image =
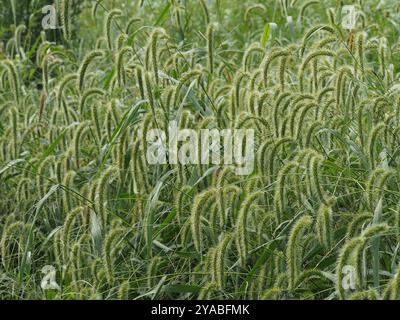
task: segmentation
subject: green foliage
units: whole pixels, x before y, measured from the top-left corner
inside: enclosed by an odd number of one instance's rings
[[[56,0],[59,29],[41,32],[41,9],[48,1],[8,1],[0,6],[0,265],[1,299],[142,299],[399,299],[400,279],[398,248],[400,216],[399,201],[400,82],[399,71],[399,4],[389,0],[378,10],[376,0],[356,1],[362,13],[353,31],[344,30],[340,24],[342,3],[338,1],[276,1],[276,6],[264,6],[256,1],[204,0],[139,1],[123,0],[83,1]],[[147,161],[146,133],[155,128],[166,130],[171,120],[177,122],[179,128],[206,129],[252,128],[255,132],[255,171],[249,176],[237,176],[231,165],[150,165]],[[54,266],[59,289],[52,296],[40,287],[43,266]],[[344,288],[345,266],[355,269],[355,289]]]

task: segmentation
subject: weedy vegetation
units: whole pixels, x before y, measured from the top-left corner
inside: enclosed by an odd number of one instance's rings
[[[0,44],[0,299],[400,299],[400,179],[398,167],[400,160],[400,46],[400,6],[396,0],[319,1],[273,0],[258,1],[204,0],[80,1],[79,11],[75,0],[57,0],[58,29],[42,31],[38,37],[27,19],[19,19],[15,7],[1,13],[12,18]],[[232,165],[148,165],[146,133],[155,127],[167,132],[170,121],[176,121],[180,129],[253,129],[255,133],[255,170],[249,176],[237,176]],[[352,29],[342,27],[344,5],[354,5],[358,13]],[[41,285],[47,266],[52,266],[57,287],[44,289]],[[355,270],[349,287],[346,269]]]

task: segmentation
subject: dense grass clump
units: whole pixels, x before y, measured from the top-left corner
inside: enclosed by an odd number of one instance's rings
[[[60,38],[54,43],[48,36],[52,31],[43,31],[37,39],[22,19],[9,39],[0,43],[0,298],[27,299],[399,299],[400,283],[400,192],[398,167],[400,160],[399,6],[396,1],[361,0],[355,1],[238,1],[222,0],[82,1],[79,15],[72,0],[58,0]],[[167,132],[170,121],[175,121],[180,129],[255,129],[255,170],[250,176],[238,176],[231,165],[150,165],[146,157],[148,145],[145,138],[150,129],[158,128]],[[342,7],[353,3],[360,14],[351,31],[342,27]],[[57,287],[43,289],[44,266],[52,266]],[[353,270],[354,283],[347,287],[347,270]]]

